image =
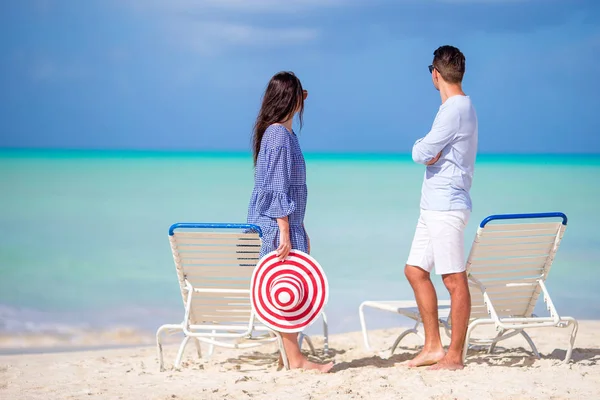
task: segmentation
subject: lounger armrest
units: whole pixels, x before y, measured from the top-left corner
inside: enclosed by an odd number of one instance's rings
[[[239,294],[247,294],[251,291],[248,289],[229,289],[225,288],[221,289],[207,288],[194,288],[190,282],[186,280],[185,283],[187,291],[188,292],[185,307],[185,312],[183,326],[183,330],[186,335],[190,335],[190,318],[192,299],[194,293],[216,293]],[[255,320],[255,315],[256,314],[252,313],[248,323],[246,334],[250,335],[254,328]]]
[[[470,274],[468,278],[473,285],[481,291],[483,298],[485,306],[486,305],[488,313],[493,321],[495,322],[497,328],[500,327],[506,329],[502,324],[500,318],[499,318],[491,300],[488,294],[485,286],[477,279]]]
[[[543,280],[539,280],[539,284],[542,290],[543,294],[543,299],[546,305],[546,307],[550,314],[550,316],[553,320],[556,325],[560,322],[560,317],[555,307]]]
[[[251,291],[248,289],[231,289],[223,288],[225,289],[218,288],[220,289],[206,288],[192,288],[193,293],[218,293],[239,294],[247,294]]]
[[[504,318],[499,317],[489,296],[484,285],[474,277],[470,276],[469,279],[474,286],[481,291],[486,306],[491,319],[493,320],[497,328],[508,329],[514,329],[518,327],[514,324],[517,323],[519,327],[526,327],[526,321],[532,321],[529,323],[535,323],[539,326],[557,326],[561,323],[561,319],[553,303],[543,280],[539,280],[537,281],[543,293],[543,297],[546,307],[550,314],[550,318],[514,318],[510,317]]]

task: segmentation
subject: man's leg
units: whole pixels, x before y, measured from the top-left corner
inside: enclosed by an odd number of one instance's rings
[[[436,292],[430,277],[430,273],[416,266],[405,265],[405,274],[414,291],[415,297],[423,323],[425,332],[425,343],[421,352],[412,360],[406,364],[411,367],[416,367],[434,364],[443,358],[445,354],[443,349],[439,332],[437,298]]]
[[[466,210],[458,210],[455,211],[432,212],[426,215],[426,220],[431,231],[433,252],[435,261],[436,273],[442,275],[443,281],[450,294],[451,306],[451,342],[445,357],[429,369],[463,369],[462,353],[470,312],[471,303],[467,277],[465,270],[464,249],[464,230],[468,221],[470,212]]]
[[[414,292],[415,297],[424,327],[425,333],[425,343],[421,352],[412,360],[407,363],[408,366],[413,367],[433,364],[444,356],[444,352],[441,342],[439,332],[437,304],[437,296],[432,282],[430,278],[430,272],[433,267],[433,252],[428,228],[421,215],[419,218],[408,259],[405,268],[405,274]]]
[[[451,342],[445,357],[430,369],[460,369],[464,368],[462,355],[468,323],[470,316],[471,304],[471,300],[466,272],[456,273],[443,275],[443,281],[450,294],[451,300]]]

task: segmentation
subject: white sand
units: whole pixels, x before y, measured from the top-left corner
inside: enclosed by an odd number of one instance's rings
[[[167,371],[159,373],[155,349],[150,347],[58,353],[0,356],[0,400],[33,399],[591,399],[600,399],[600,321],[583,321],[580,328],[572,363],[565,365],[561,364],[570,329],[535,329],[530,332],[542,355],[542,360],[535,359],[525,348],[527,343],[520,337],[509,339],[492,355],[471,351],[467,361],[467,367],[461,371],[429,371],[423,368],[409,369],[400,363],[414,356],[419,340],[413,334],[392,358],[381,357],[365,351],[359,333],[330,336],[331,357],[337,363],[332,374],[309,372],[277,370],[277,349],[271,345],[248,351],[217,349],[211,360],[201,360],[195,357],[194,346],[188,346],[184,363],[180,370],[171,369],[177,346],[165,346]],[[372,331],[372,346],[382,350],[390,347],[399,330]],[[320,337],[314,337],[315,344],[321,344]]]

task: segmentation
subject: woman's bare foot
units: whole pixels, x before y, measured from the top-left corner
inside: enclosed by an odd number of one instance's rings
[[[440,360],[436,363],[428,368],[428,370],[459,370],[464,368],[464,365],[460,356],[456,357],[451,355],[451,356],[446,355]]]
[[[429,351],[423,350],[414,358],[406,363],[407,366],[412,368],[415,367],[427,366],[432,365],[437,363],[445,357],[445,353],[443,349],[433,351]]]
[[[321,372],[326,373],[330,371],[334,364],[331,362],[324,364],[318,364],[310,361],[301,353],[299,344],[298,343],[298,333],[281,333],[283,343],[289,367],[291,369],[317,370]],[[280,363],[283,363],[282,355],[280,351]]]
[[[299,364],[290,364],[290,369],[318,370],[323,373],[328,373],[333,367],[335,363],[331,362],[324,364],[320,364],[312,362],[306,359],[305,359]]]

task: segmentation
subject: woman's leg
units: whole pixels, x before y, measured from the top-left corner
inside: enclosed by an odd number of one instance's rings
[[[298,333],[280,333],[282,337],[284,346],[288,359],[290,369],[311,369],[318,370],[322,372],[329,372],[333,366],[333,361],[326,364],[319,364],[309,361],[301,352],[298,342]]]

